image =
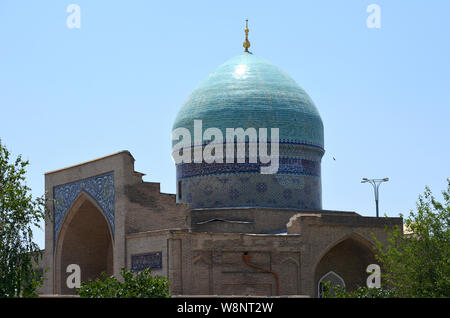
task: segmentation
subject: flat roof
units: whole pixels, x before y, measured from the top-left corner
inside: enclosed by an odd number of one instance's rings
[[[134,158],[128,150],[123,150],[109,155],[87,161],[77,164],[73,165],[63,168],[51,171],[44,173],[44,175],[46,175],[58,172],[76,167],[80,166],[97,161],[124,153],[126,153],[132,157],[134,161]]]

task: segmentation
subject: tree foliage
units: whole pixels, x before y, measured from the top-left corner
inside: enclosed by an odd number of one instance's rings
[[[10,153],[0,140],[0,297],[28,297],[37,295],[36,290],[42,282],[42,278],[36,272],[34,268],[42,256],[38,245],[33,242],[32,226],[40,228],[40,223],[45,217],[45,210],[44,197],[33,199],[30,188],[26,185],[25,178],[28,161],[24,161],[20,155],[14,160],[10,159]]]
[[[419,196],[415,211],[411,211],[409,216],[405,221],[405,228],[408,233],[403,234],[399,227],[389,233],[388,244],[384,245],[377,241],[377,259],[382,266],[382,281],[393,290],[398,297],[450,297],[450,179],[447,179],[447,189],[442,191],[444,203],[438,202],[433,195],[429,187],[425,188],[424,194]]]
[[[360,287],[353,291],[347,291],[339,285],[332,289],[329,283],[325,285],[324,297],[349,298],[356,298],[415,297],[450,297],[450,179],[447,179],[447,189],[442,192],[445,203],[437,202],[430,189],[426,187],[424,193],[420,195],[416,207],[416,211],[410,211],[409,217],[405,219],[405,234],[401,228],[386,229],[388,236],[387,244],[383,244],[374,237],[377,243],[375,256],[381,266],[382,289]]]
[[[114,276],[108,276],[104,273],[102,273],[101,278],[81,284],[81,286],[77,291],[80,297],[87,298],[166,298],[170,297],[169,286],[169,282],[166,277],[157,276],[153,276],[150,269],[147,268],[137,273],[123,269],[121,270],[122,282]]]
[[[368,288],[365,286],[361,287],[361,286],[354,290],[350,291],[347,290],[343,287],[339,285],[331,287],[331,282],[323,282],[323,292],[322,297],[327,298],[388,298],[395,297],[395,293],[392,289],[376,288]]]

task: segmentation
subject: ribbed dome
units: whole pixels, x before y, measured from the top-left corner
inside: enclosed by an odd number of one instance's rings
[[[181,127],[188,128],[193,135],[193,120],[203,120],[203,130],[212,127],[220,128],[225,137],[225,128],[269,128],[279,128],[280,142],[291,142],[318,146],[324,149],[323,126],[318,110],[309,96],[296,82],[280,69],[267,61],[250,53],[243,52],[220,66],[205,79],[200,84],[190,95],[178,114],[173,129]]]

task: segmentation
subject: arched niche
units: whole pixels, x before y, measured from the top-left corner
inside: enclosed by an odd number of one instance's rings
[[[66,272],[67,265],[76,264],[80,266],[81,272],[81,281],[93,280],[100,277],[101,273],[105,272],[109,275],[113,275],[113,238],[110,226],[104,214],[99,206],[93,198],[83,191],[74,202],[71,207],[63,222],[57,241],[55,263],[55,276],[56,292],[59,294],[75,294],[76,290],[67,288],[66,279],[70,274]]]
[[[333,278],[336,283],[341,281],[347,290],[353,290],[360,286],[365,286],[368,275],[366,272],[367,265],[376,263],[372,243],[356,233],[345,236],[327,248],[320,258],[315,267],[315,283],[316,288],[315,295],[319,295],[320,291],[320,281],[326,278],[326,274],[330,274],[329,278]]]
[[[324,290],[324,284],[328,282],[330,282],[330,287],[332,294],[333,292],[333,288],[338,286],[346,288],[345,287],[345,282],[342,277],[333,271],[330,271],[324,275],[319,279],[318,284],[318,298],[322,297]]]

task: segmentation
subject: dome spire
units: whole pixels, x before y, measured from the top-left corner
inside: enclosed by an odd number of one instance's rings
[[[249,31],[248,26],[248,18],[246,21],[246,25],[245,34],[246,34],[244,43],[243,44],[244,49],[245,47],[245,52],[249,52],[248,49],[251,45],[248,39],[248,35]]]

